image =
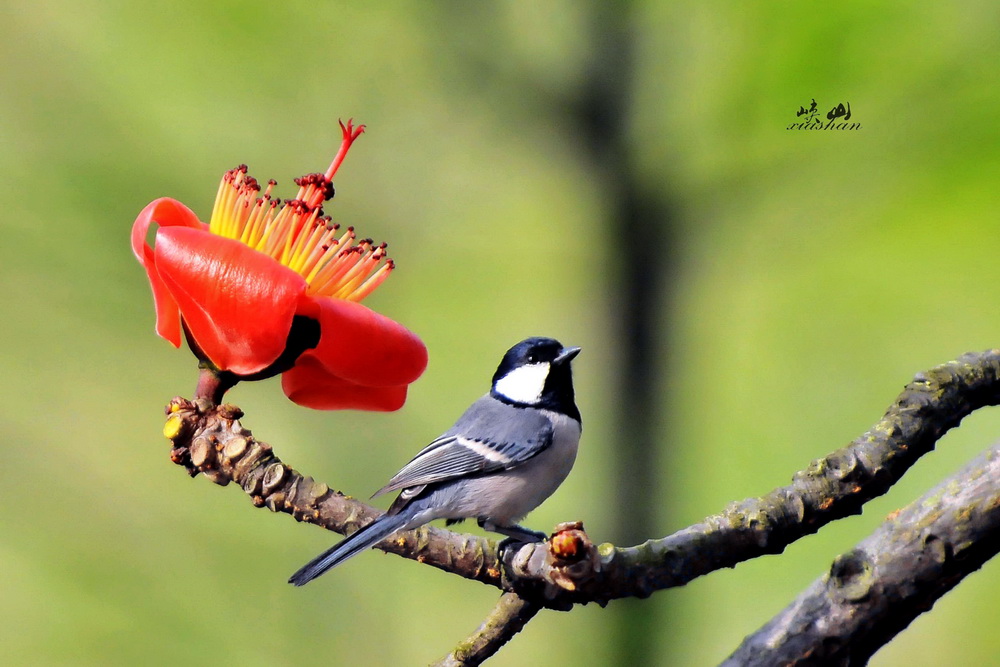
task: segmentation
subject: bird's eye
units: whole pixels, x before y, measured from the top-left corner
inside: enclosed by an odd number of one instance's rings
[[[528,363],[536,363],[538,360],[537,355],[534,353],[530,353],[527,355],[527,359]]]

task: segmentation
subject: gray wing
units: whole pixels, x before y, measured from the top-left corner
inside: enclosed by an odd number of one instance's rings
[[[552,443],[553,431],[551,422],[541,411],[530,408],[515,408],[486,395],[471,405],[451,429],[425,447],[384,486],[373,497],[395,490],[424,485],[460,477],[516,467],[547,448]]]

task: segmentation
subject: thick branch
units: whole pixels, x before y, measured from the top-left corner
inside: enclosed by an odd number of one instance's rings
[[[930,609],[938,599],[1000,551],[1000,445],[994,446],[964,469],[885,521],[875,533],[835,560],[829,573],[812,584],[801,596],[756,633],[745,640],[724,665],[865,664],[872,654],[907,626],[918,615]]]
[[[501,596],[496,606],[475,632],[457,646],[453,652],[436,664],[436,667],[472,667],[480,664],[493,655],[516,634],[537,614],[541,607],[535,603],[527,601],[512,593],[506,593]]]
[[[217,484],[224,485],[235,482],[250,496],[255,506],[289,514],[300,521],[317,524],[329,530],[343,534],[350,534],[380,515],[380,511],[300,474],[280,461],[268,444],[257,440],[239,421],[243,413],[230,404],[216,407],[201,399],[192,402],[176,397],[170,403],[164,433],[173,443],[171,460],[185,467],[192,476],[202,473]],[[419,529],[402,533],[378,545],[380,549],[420,561],[461,576],[497,586],[501,585],[495,543],[485,539],[426,526]]]
[[[645,597],[660,589],[681,585],[700,575],[765,554],[780,553],[788,544],[834,520],[860,512],[863,503],[886,492],[920,456],[933,449],[935,441],[975,409],[1000,402],[1000,350],[965,356],[916,376],[877,424],[855,441],[794,475],[792,483],[761,497],[747,499],[674,535],[625,549],[603,544],[598,551],[578,526],[558,533],[550,542],[506,550],[500,562],[493,541],[427,527],[403,534],[381,544],[381,548],[496,587],[552,608],[565,609],[577,603],[603,602],[620,597]],[[194,474],[202,472],[221,485],[233,479],[252,496],[254,503],[339,532],[350,532],[377,516],[378,511],[302,476],[280,462],[266,444],[258,442],[238,423],[239,412],[230,406],[218,408],[174,399],[165,432],[174,443],[173,458]]]
[[[589,581],[577,581],[574,590],[565,590],[547,604],[557,607],[575,602],[600,601],[629,596],[644,597],[664,588],[682,585],[699,576],[761,555],[780,553],[787,545],[837,519],[860,513],[863,503],[885,493],[920,456],[932,450],[935,442],[975,409],[1000,403],[1000,349],[970,354],[917,375],[878,423],[848,446],[834,452],[794,475],[792,483],[761,497],[734,503],[724,511],[670,536],[627,549],[602,544],[600,571]],[[530,597],[532,576],[545,577],[544,570],[522,572],[514,589]]]

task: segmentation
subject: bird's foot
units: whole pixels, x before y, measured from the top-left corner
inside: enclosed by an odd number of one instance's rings
[[[489,531],[498,533],[507,536],[498,544],[498,553],[502,554],[504,550],[511,546],[544,541],[549,537],[546,533],[531,530],[518,525],[505,526],[495,524],[487,520],[480,519],[478,523],[484,529]]]

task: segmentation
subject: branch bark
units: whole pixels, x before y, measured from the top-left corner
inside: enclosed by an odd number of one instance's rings
[[[1000,445],[995,445],[957,474],[948,479],[911,504],[888,518],[876,531],[850,551],[835,559],[828,574],[814,582],[803,594],[756,633],[747,638],[723,665],[738,665],[865,664],[873,654],[922,613],[930,609],[938,599],[1000,551]]]
[[[400,534],[380,544],[380,548],[513,593],[533,606],[565,610],[591,601],[602,605],[620,597],[647,597],[657,590],[682,585],[696,577],[761,555],[780,553],[788,544],[834,520],[859,513],[865,502],[886,492],[920,456],[932,450],[935,442],[975,409],[1000,403],[1000,349],[970,354],[917,375],[878,422],[858,439],[793,475],[792,483],[763,496],[734,503],[722,512],[667,537],[624,549],[607,543],[596,548],[579,524],[562,524],[548,541],[498,552],[495,541],[428,527]],[[256,504],[341,533],[350,533],[378,516],[379,511],[303,476],[281,462],[266,443],[259,442],[242,425],[238,408],[176,398],[170,403],[164,433],[173,442],[172,459],[193,474],[203,473],[220,485],[235,481]],[[838,560],[836,581],[855,580],[867,561],[855,552]],[[939,536],[924,545],[932,556],[943,550],[945,562],[954,561],[958,542],[945,541]],[[984,560],[995,553],[993,532],[981,532],[982,545],[969,552]],[[997,512],[984,512],[978,521],[991,530],[1000,520]],[[947,570],[949,587],[954,585],[953,570]],[[937,512],[948,509],[937,500]]]
[[[860,513],[864,503],[885,493],[922,455],[932,450],[935,442],[975,409],[1000,403],[1000,349],[970,354],[915,376],[878,423],[849,445],[815,462],[793,476],[792,483],[763,496],[734,503],[726,510],[667,537],[624,549],[602,544],[599,573],[552,598],[547,604],[562,608],[571,603],[602,602],[621,597],[645,597],[658,590],[684,584],[699,576],[761,555],[781,553],[787,545],[837,519]],[[544,569],[528,571],[516,579],[515,590],[529,597],[532,579],[545,577]]]
[[[517,633],[541,610],[541,606],[523,599],[512,593],[504,593],[491,613],[473,634],[458,645],[454,651],[437,663],[435,667],[473,667],[480,664],[493,655]]]
[[[167,407],[168,416],[163,433],[172,441],[171,460],[186,468],[191,477],[201,473],[222,487],[233,481],[247,493],[255,506],[289,514],[299,521],[316,524],[334,532],[349,534],[374,520],[381,512],[294,470],[279,459],[267,443],[259,441],[240,423],[243,412],[233,405],[214,406],[202,398],[192,401],[177,397]],[[426,526],[402,533],[380,544],[379,549],[408,557],[473,580],[501,587],[501,577],[495,543],[482,538]]]

